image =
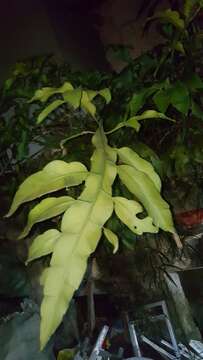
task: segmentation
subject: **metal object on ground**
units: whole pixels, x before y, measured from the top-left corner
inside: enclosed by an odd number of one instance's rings
[[[134,324],[131,322],[129,322],[128,325],[130,337],[134,353],[135,356],[137,357],[141,357],[141,353],[137,337],[137,334],[136,333]]]
[[[100,352],[105,339],[109,329],[109,326],[105,325],[104,325],[98,337],[95,345],[91,354],[89,358],[89,360],[95,360],[97,359]]]
[[[186,347],[186,346],[180,343],[181,344],[178,344],[180,351],[181,355],[181,359],[196,360],[202,360],[203,358],[198,355],[197,355]]]
[[[197,352],[197,354],[203,358],[203,343],[199,341],[195,340],[191,340],[189,344],[191,348]]]
[[[166,350],[149,339],[145,336],[141,336],[143,341],[161,354],[169,359],[173,360],[177,359],[177,360],[181,358],[180,350],[178,346],[173,328],[172,323],[171,323],[168,311],[165,301],[159,301],[161,302],[156,302],[145,306],[146,309],[151,310],[160,307],[162,312],[160,315],[155,315],[150,317],[152,321],[156,321],[163,320],[165,323],[167,328],[171,343],[170,344],[169,342],[167,347],[174,353],[172,354],[170,353]],[[165,342],[164,344],[162,339],[162,344],[166,346]]]

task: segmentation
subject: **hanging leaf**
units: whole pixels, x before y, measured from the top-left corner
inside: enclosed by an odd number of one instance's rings
[[[153,233],[157,233],[158,232],[158,228],[157,227],[153,225],[153,221],[151,217],[146,217],[142,219],[137,217],[136,215],[143,212],[143,209],[141,205],[137,202],[133,200],[129,200],[125,198],[121,197],[114,197],[115,210],[116,214],[121,221],[133,232],[139,235],[141,235],[145,232]]]
[[[40,171],[28,177],[20,186],[14,198],[9,212],[6,216],[8,217],[12,215],[17,209],[20,205],[28,201],[30,201],[43,195],[52,192],[62,189],[62,188],[77,185],[83,182],[87,176],[88,173],[86,168],[82,163],[76,162],[67,163],[63,161],[59,160],[54,160],[47,165]]]
[[[147,161],[141,157],[135,152],[131,149],[127,147],[122,147],[124,148],[118,149],[118,154],[121,161],[125,164],[133,166],[135,169],[143,172],[148,175],[151,180],[152,180],[158,191],[162,190],[161,189],[161,181],[159,176],[154,170],[153,166]]]
[[[34,224],[51,218],[59,215],[67,210],[69,206],[71,206],[75,200],[71,197],[67,196],[63,196],[58,198],[54,197],[49,197],[51,198],[44,199],[31,210],[28,215],[28,221],[26,226],[22,233],[20,234],[19,239],[21,239],[27,235],[31,229]]]
[[[96,107],[90,100],[86,91],[83,91],[82,94],[81,102],[81,106],[85,111],[86,109],[86,112],[90,113],[92,117],[95,117],[96,111]]]
[[[123,127],[129,127],[134,128],[137,132],[139,131],[141,126],[139,122],[140,120],[153,119],[153,118],[158,119],[162,119],[171,121],[175,122],[175,120],[169,117],[168,117],[162,113],[158,112],[154,110],[146,110],[140,115],[133,116],[133,117],[126,121],[122,122],[121,122],[115,127],[111,130],[106,133],[106,134],[110,134],[118,130]]]
[[[46,118],[47,118],[48,115],[59,107],[63,104],[64,104],[65,101],[61,100],[56,100],[54,101],[49,105],[38,115],[37,120],[37,124],[39,124]]]
[[[125,126],[128,126],[133,127],[134,121],[135,123],[141,120],[152,119],[154,118],[167,120],[172,121],[174,122],[175,120],[169,117],[162,113],[158,112],[155,110],[146,110],[140,115],[135,116],[126,121],[127,125]]]
[[[114,249],[113,251],[114,255],[118,250],[119,246],[119,242],[118,237],[113,231],[109,229],[104,227],[103,230],[105,236],[109,242],[110,242]]]
[[[166,231],[173,233],[175,232],[171,214],[168,203],[164,201],[154,184],[148,176],[144,173],[128,165],[119,165],[118,168],[118,173],[121,180],[131,193],[135,195],[138,200],[143,204],[149,215],[153,219],[153,223],[158,227]]]
[[[75,291],[79,286],[85,272],[88,256],[95,250],[101,235],[102,230],[104,223],[108,220],[112,213],[113,209],[113,202],[111,196],[111,190],[112,184],[116,176],[116,152],[108,146],[107,141],[102,129],[98,129],[93,138],[93,143],[96,149],[91,160],[91,170],[85,182],[85,188],[78,200],[66,211],[63,217],[61,228],[62,234],[55,246],[50,265],[46,272],[44,283],[44,297],[41,308],[41,348],[43,348],[52,334],[60,323],[64,314]]]
[[[32,243],[29,249],[28,256],[26,263],[27,264],[32,261],[36,259],[49,254],[53,252],[54,248],[55,245],[58,239],[60,238],[61,234],[58,230],[54,229],[50,229],[35,238]]]

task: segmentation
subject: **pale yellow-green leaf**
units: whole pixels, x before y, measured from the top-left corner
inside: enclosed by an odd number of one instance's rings
[[[137,214],[143,212],[143,208],[142,207],[137,201],[131,200],[121,197],[114,197],[113,200],[114,200],[115,208],[115,212],[118,218],[133,232],[139,235],[141,235],[146,232],[152,233],[156,233],[158,232],[158,228],[157,227],[153,225],[153,221],[151,217],[148,216],[142,219],[137,217]]]
[[[92,90],[86,90],[86,92],[90,101],[91,101],[98,95],[102,96],[105,100],[107,104],[110,103],[111,99],[111,93],[109,89],[108,88],[104,88],[104,89],[98,91]]]
[[[118,237],[113,231],[109,229],[104,227],[103,230],[105,236],[109,242],[110,242],[114,249],[113,251],[114,255],[118,250],[119,246],[119,242]]]
[[[44,277],[44,296],[41,308],[41,325],[40,338],[41,348],[43,348],[60,323],[65,312],[75,291],[79,286],[85,272],[88,258],[89,256],[96,248],[102,232],[102,228],[113,212],[112,185],[115,179],[117,173],[116,166],[116,152],[108,146],[107,141],[102,129],[98,129],[93,138],[93,143],[96,148],[91,159],[91,170],[85,182],[85,188],[81,195],[65,213],[62,220],[61,228],[62,234],[55,245],[50,265]]]
[[[123,127],[129,127],[134,128],[137,132],[139,131],[141,126],[139,122],[139,121],[149,119],[154,119],[152,118],[158,119],[162,119],[171,121],[175,122],[175,120],[169,117],[162,113],[158,112],[155,110],[147,110],[142,113],[142,114],[134,116],[127,120],[118,124],[111,130],[106,133],[106,134],[110,134],[118,130]]]
[[[41,286],[44,286],[47,276],[49,268],[48,266],[47,268],[46,268],[43,270],[39,279],[39,282]]]
[[[127,119],[127,123],[133,125],[134,120],[135,121],[138,121],[147,119],[151,119],[155,118],[160,119],[172,121],[174,122],[175,120],[169,117],[162,113],[155,110],[147,110],[142,113],[142,114],[134,116],[128,120]],[[130,126],[129,124],[128,126]]]
[[[173,233],[175,232],[173,223],[172,216],[168,203],[162,198],[159,192],[150,178],[144,173],[128,165],[119,165],[118,168],[118,173],[120,178],[122,182],[128,189],[132,194],[134,194],[147,211],[149,216],[153,219],[153,223],[158,227],[166,231]]]
[[[79,89],[72,89],[74,90],[64,92],[63,95],[64,100],[75,109],[76,109],[81,105],[82,93],[82,89],[78,88]]]
[[[97,95],[101,96],[105,99],[106,103],[109,103],[111,99],[111,94],[108,88],[100,90],[101,91],[89,90],[83,90],[79,88],[68,91],[67,91],[63,93],[63,97],[65,101],[76,109],[79,107],[83,108],[83,109],[89,113],[94,117],[96,113],[96,108],[92,101]]]
[[[83,91],[82,94],[81,103],[81,107],[89,113],[94,117],[96,113],[96,107],[90,100],[86,91]]]
[[[139,131],[141,126],[139,122],[140,119],[137,119],[135,115],[134,117],[133,117],[129,119],[125,122],[122,124],[125,124],[126,127],[130,127],[135,129],[138,133]]]
[[[37,119],[37,123],[39,124],[46,118],[47,118],[48,115],[55,110],[60,106],[65,103],[64,102],[66,101],[62,100],[59,99],[54,101],[50,104],[38,115]]]
[[[111,101],[111,93],[109,89],[107,88],[100,90],[99,93],[105,100],[108,105]]]
[[[71,206],[75,200],[71,197],[67,196],[57,197],[50,197],[46,199],[44,199],[31,210],[28,215],[28,219],[26,227],[20,235],[19,238],[20,239],[26,236],[29,232],[34,224],[51,218],[59,215],[67,210],[69,206]]]
[[[82,164],[78,162],[67,163],[63,161],[59,160],[54,160],[48,164],[40,171],[28,177],[20,186],[16,193],[11,206],[9,212],[6,216],[8,217],[12,215],[20,205],[28,201],[30,201],[43,195],[49,193],[62,189],[62,188],[77,185],[83,182],[86,178],[88,174],[86,167]]]
[[[147,161],[141,157],[134,151],[131,149],[127,147],[122,147],[124,148],[118,149],[118,154],[120,159],[124,164],[133,166],[134,168],[143,172],[146,173],[153,182],[157,189],[158,189],[159,192],[161,188],[161,181],[159,176],[155,171],[152,165]]]
[[[64,92],[69,91],[73,89],[73,87],[69,82],[65,82],[62,86],[58,88],[50,87],[45,87],[40,89],[36,91],[34,96],[33,97],[29,102],[37,101],[46,102],[51,96],[56,94],[59,93],[63,94]]]
[[[25,263],[28,263],[36,259],[49,254],[53,252],[54,248],[55,245],[59,238],[60,238],[61,234],[58,230],[54,229],[50,229],[35,238],[32,243],[29,249],[27,262]]]

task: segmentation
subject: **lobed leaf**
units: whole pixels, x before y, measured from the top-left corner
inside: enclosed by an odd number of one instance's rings
[[[118,149],[118,154],[121,161],[125,164],[133,166],[134,168],[143,172],[148,175],[151,180],[152,180],[158,191],[162,190],[161,189],[161,181],[159,176],[155,171],[152,165],[146,160],[139,156],[136,152],[131,149],[127,147],[122,147],[124,148]]]
[[[137,170],[131,166],[127,165],[119,165],[118,168],[118,173],[121,180],[131,193],[135,195],[138,200],[143,204],[149,215],[153,219],[153,223],[158,227],[166,231],[173,233],[175,232],[171,213],[169,207],[168,203],[162,198],[159,192],[150,178],[146,174],[142,172]]]
[[[17,209],[20,205],[24,203],[32,200],[46,194],[68,187],[80,184],[85,180],[88,174],[86,167],[80,162],[75,162],[67,163],[63,161],[59,160],[54,160],[48,164],[40,171],[28,177],[20,186],[16,193],[9,211],[7,217],[11,216]]]
[[[96,248],[102,232],[102,228],[113,212],[113,202],[111,194],[113,183],[117,173],[115,162],[116,162],[116,152],[108,146],[107,141],[102,129],[98,129],[93,138],[92,142],[96,148],[91,159],[91,170],[85,182],[85,188],[81,195],[65,213],[62,220],[61,229],[62,233],[55,245],[50,265],[43,277],[44,287],[44,296],[41,308],[41,327],[40,336],[41,348],[43,348],[60,323],[65,312],[76,289],[78,288],[86,270],[87,260],[89,256]]]
[[[19,238],[20,239],[24,238],[29,232],[34,224],[51,218],[57,216],[66,211],[68,207],[72,205],[75,200],[71,197],[67,196],[63,196],[58,198],[54,197],[50,197],[46,199],[44,199],[31,210],[28,215],[28,220],[27,224],[25,228],[20,235]]]
[[[146,217],[142,219],[135,216],[139,213],[143,212],[143,208],[142,207],[137,201],[131,200],[121,197],[114,197],[115,212],[118,218],[134,233],[141,235],[145,232],[155,233],[159,232],[157,227],[153,225],[153,221],[151,217]]]

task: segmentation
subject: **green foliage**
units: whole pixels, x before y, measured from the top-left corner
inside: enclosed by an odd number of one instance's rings
[[[202,141],[202,122],[203,116],[201,95],[203,84],[200,73],[202,38],[196,17],[202,5],[199,1],[185,1],[184,8],[169,9],[150,17],[159,22],[159,30],[165,38],[164,44],[135,60],[130,59],[129,52],[122,48],[113,50],[129,65],[119,74],[81,73],[72,72],[65,66],[55,66],[55,71],[39,74],[36,69],[31,71],[24,65],[18,66],[13,78],[5,83],[4,97],[20,79],[40,77],[40,81],[34,86],[34,82],[26,88],[27,93],[19,117],[17,112],[15,117],[23,120],[17,135],[18,158],[26,157],[28,153],[28,144],[33,134],[40,136],[41,144],[56,150],[55,157],[64,159],[52,161],[41,170],[27,178],[16,193],[9,216],[22,204],[60,189],[72,196],[52,197],[45,198],[29,212],[27,225],[20,237],[26,236],[33,225],[64,213],[60,228],[47,230],[35,238],[30,247],[27,262],[52,253],[50,265],[44,272],[41,281],[44,288],[44,297],[41,308],[41,346],[43,347],[60,322],[75,291],[78,287],[83,277],[89,255],[94,252],[103,233],[115,253],[124,243],[129,249],[134,250],[137,236],[151,232],[155,243],[155,234],[161,229],[174,234],[175,232],[169,205],[161,196],[161,177],[164,182],[164,192],[171,200],[171,192],[166,192],[165,185],[178,184],[177,179],[184,177],[184,181],[193,176],[195,180],[202,181],[200,168],[203,162]],[[155,263],[157,261],[160,271],[164,269],[165,255],[160,252],[155,257],[156,247],[147,247],[147,239],[144,248],[139,250],[151,265],[150,272],[156,276]],[[32,128],[28,130],[26,113],[32,106]],[[91,147],[89,143],[89,134],[93,134],[92,142],[94,147],[90,170],[88,172]],[[4,136],[4,143],[16,143],[16,139],[8,139]],[[86,186],[80,195],[83,180]],[[69,140],[74,141],[72,146],[67,145]],[[20,92],[25,91],[21,83]],[[33,126],[37,118],[38,126]],[[33,94],[32,90],[41,87]],[[78,190],[72,186],[80,185]],[[28,101],[32,97],[32,105]],[[142,132],[139,132],[142,123]]]
[[[87,177],[87,171],[86,167],[82,164],[77,162],[73,162],[68,164],[66,162],[59,160],[55,160],[46,165],[43,170],[40,171],[27,178],[20,187],[14,198],[12,205],[9,212],[6,216],[11,216],[16,210],[19,206],[25,202],[30,201],[43,195],[52,192],[71,186],[78,185]]]
[[[43,221],[59,215],[66,211],[72,204],[74,200],[72,197],[67,196],[63,196],[58,198],[50,197],[48,198],[43,200],[30,211],[28,215],[28,221],[26,226],[22,233],[20,234],[19,239],[24,237],[28,234],[32,227],[35,223]]]
[[[92,101],[97,95],[102,96],[105,100],[107,104],[111,101],[111,95],[108,89],[103,89],[99,91],[89,90],[83,90],[79,88],[74,89],[70,82],[65,82],[61,87],[57,88],[52,88],[48,87],[37,90],[34,96],[30,101],[31,102],[38,100],[43,103],[47,101],[50,97],[56,94],[60,94],[64,100],[55,100],[50,104],[38,115],[37,122],[38,124],[42,122],[51,112],[55,110],[60,106],[66,103],[72,106],[75,110],[80,107],[88,112],[92,116],[94,117],[96,113],[96,108]]]
[[[143,204],[149,215],[153,220],[154,224],[158,227],[166,231],[174,233],[174,228],[171,215],[168,204],[162,199],[158,191],[149,177],[147,177],[145,173],[137,170],[135,168],[128,165],[120,165],[118,169],[118,173],[121,180],[131,193],[133,193],[139,201]]]
[[[51,254],[53,252],[56,241],[61,235],[61,234],[58,230],[54,229],[50,229],[35,238],[30,247],[29,250],[27,262],[28,263],[43,256]]]
[[[119,242],[117,235],[104,225],[110,218],[114,210],[119,219],[134,233],[140,235],[146,232],[157,233],[159,228],[175,234],[171,213],[168,205],[162,198],[160,193],[161,185],[160,179],[149,162],[143,159],[131,149],[126,147],[119,149],[110,147],[101,123],[92,137],[92,143],[95,149],[91,158],[91,168],[89,173],[84,165],[78,162],[67,163],[60,160],[52,161],[41,170],[27,178],[19,188],[15,196],[9,212],[7,216],[12,215],[20,205],[54,191],[78,185],[85,181],[84,189],[77,199],[67,196],[44,199],[29,212],[27,225],[19,238],[26,236],[31,228],[35,223],[40,222],[65,212],[62,218],[60,230],[52,229],[36,237],[31,245],[27,262],[52,253],[50,265],[44,272],[42,279],[44,290],[44,296],[41,307],[41,322],[40,341],[42,349],[61,322],[75,291],[79,287],[85,272],[88,258],[96,249],[103,232],[105,236],[116,252],[118,250]],[[37,91],[33,100],[40,100],[44,103],[54,92],[65,93],[69,91],[73,91],[72,103],[76,101],[78,94],[77,89],[67,90],[71,86],[67,83],[58,89],[43,89]],[[135,195],[138,201],[124,197],[112,197],[112,188],[118,172],[121,182],[129,189],[129,196]],[[106,101],[110,101],[109,89],[99,91],[90,91],[84,92],[89,102],[98,94],[104,96]],[[125,122],[159,117],[161,115],[153,110],[149,110]],[[89,110],[89,106],[83,106],[94,118],[96,113]],[[143,214],[142,203],[148,215]],[[111,133],[117,131],[118,127],[109,132]],[[138,217],[137,213],[142,214],[142,218]],[[117,157],[120,161],[117,166]],[[80,95],[84,91],[80,89]]]

